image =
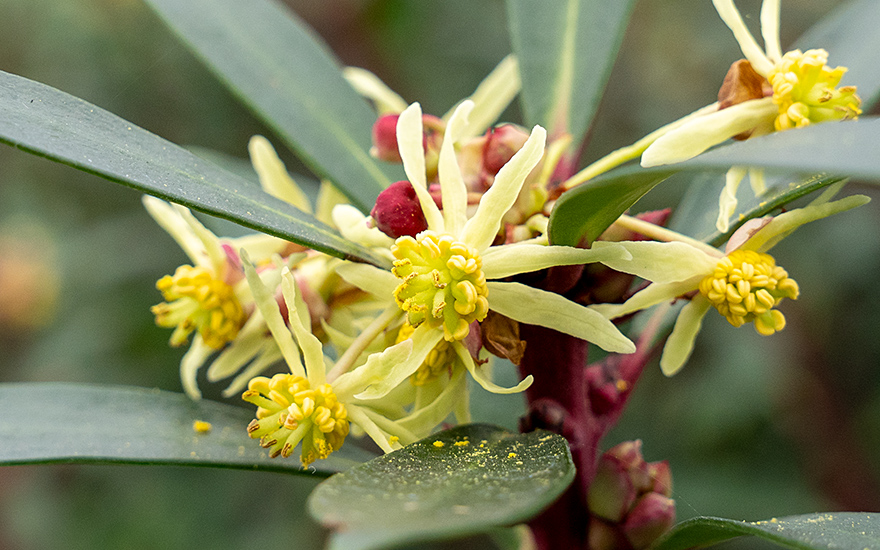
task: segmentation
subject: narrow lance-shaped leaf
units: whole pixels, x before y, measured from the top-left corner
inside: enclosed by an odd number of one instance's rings
[[[246,427],[255,414],[253,410],[205,400],[193,401],[184,395],[152,389],[60,383],[8,383],[0,385],[0,465],[55,463],[116,463],[181,465],[274,471],[286,473],[327,476],[375,457],[350,441],[327,459],[316,462],[305,472],[297,460],[269,459],[267,451],[247,436]],[[197,420],[209,424],[200,426],[207,431],[197,431],[194,424]]]
[[[848,549],[858,550],[880,548],[880,514],[870,513],[835,512],[775,518],[766,521],[748,522],[712,517],[699,517],[682,522],[652,546],[649,550],[682,550],[707,547],[740,536],[755,536],[777,544],[781,547],[802,550],[825,550]]]
[[[410,542],[455,538],[488,531],[495,527],[515,524],[534,516],[559,496],[573,480],[574,468],[566,441],[561,436],[541,431],[518,435],[497,427],[477,424],[462,426],[437,434],[335,476],[318,486],[309,498],[311,514],[328,527],[336,528],[340,533],[334,536],[331,547],[349,550],[390,547]]]
[[[275,236],[294,241],[335,256],[384,265],[384,261],[365,248],[343,238],[334,230],[294,207],[264,193],[252,183],[189,152],[180,147],[91,104],[48,86],[0,71],[0,141],[29,152],[140,190]]]
[[[354,205],[366,212],[372,207],[378,194],[398,176],[399,168],[380,164],[370,156],[371,130],[376,114],[342,77],[339,65],[328,48],[292,13],[275,0],[147,0],[156,11],[207,64],[227,86],[291,147],[320,176],[328,178],[348,196]]]
[[[634,0],[572,0],[545,2],[530,0],[507,0],[508,21],[513,49],[519,60],[522,85],[521,95],[524,114],[528,125],[540,124],[548,129],[552,138],[564,132],[577,137],[584,134],[594,115],[621,43],[626,26],[634,4]]]

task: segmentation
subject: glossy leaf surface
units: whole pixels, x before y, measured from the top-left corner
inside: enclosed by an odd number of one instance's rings
[[[204,400],[195,402],[182,394],[142,388],[60,383],[9,383],[0,385],[0,465],[55,463],[112,463],[180,465],[272,471],[296,474],[326,476],[349,468],[376,456],[348,443],[326,460],[316,462],[305,472],[294,455],[288,459],[270,459],[266,450],[246,434],[246,427],[254,415],[250,409]],[[210,423],[210,430],[204,433],[196,432],[193,425],[196,420]]]
[[[485,532],[494,527],[518,523],[536,514],[554,500],[573,481],[574,469],[566,441],[560,436],[540,431],[518,435],[497,427],[477,424],[461,426],[435,435],[328,479],[313,492],[310,498],[310,512],[322,523],[339,531],[333,542],[332,548],[361,549],[376,548],[409,542],[450,538]]]

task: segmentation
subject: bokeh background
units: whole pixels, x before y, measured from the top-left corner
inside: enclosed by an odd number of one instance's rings
[[[801,285],[802,299],[783,307],[790,326],[773,338],[762,338],[749,328],[734,330],[719,316],[709,316],[689,367],[673,379],[663,378],[655,364],[648,369],[620,426],[607,438],[607,447],[625,439],[642,438],[647,459],[671,461],[680,519],[704,514],[753,520],[822,510],[880,510],[880,338],[880,294],[876,287],[880,264],[880,195],[876,187],[855,183],[847,189],[873,195],[875,203],[834,220],[807,226],[777,248],[774,255]],[[167,347],[168,331],[155,327],[148,308],[160,300],[154,281],[185,261],[184,255],[144,212],[137,192],[6,147],[0,149],[0,381],[64,381],[145,386],[180,391],[177,364],[183,351]],[[269,473],[129,466],[26,466],[0,468],[0,549],[85,548],[320,548],[325,534],[305,515],[304,500],[317,481]],[[41,81],[94,103],[175,142],[245,158],[248,137],[258,132],[272,137],[175,38],[140,0],[5,0],[0,3],[0,69]],[[409,101],[420,100],[426,111],[440,114],[466,95],[509,50],[502,0],[450,0],[426,2],[395,0],[292,0],[287,3],[316,29],[345,63],[370,68]],[[740,56],[735,42],[707,0],[643,0],[638,3],[601,109],[585,160],[593,159],[713,100],[729,64]],[[787,0],[783,7],[783,46],[838,5],[835,1]],[[475,391],[473,408],[480,417],[513,428],[523,404],[515,395],[496,402]],[[686,182],[672,180],[649,195],[635,210],[675,205],[687,194]],[[739,1],[755,25],[759,1]],[[519,120],[515,106],[506,118]]]

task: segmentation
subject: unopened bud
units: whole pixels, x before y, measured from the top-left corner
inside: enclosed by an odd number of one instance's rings
[[[588,539],[588,548],[591,550],[623,550],[630,546],[626,539],[616,525],[611,525],[595,517],[591,517],[589,522]]]
[[[617,460],[620,466],[629,476],[632,484],[638,493],[646,492],[651,490],[653,486],[653,481],[649,469],[649,465],[645,462],[641,450],[642,442],[640,440],[622,442],[606,452],[603,456],[602,460]]]
[[[494,176],[513,156],[525,143],[529,136],[528,132],[517,126],[510,124],[504,125],[490,129],[487,133],[488,138],[484,149],[483,158],[484,169],[490,174]]]
[[[652,481],[652,486],[651,491],[671,498],[672,493],[672,476],[670,467],[668,462],[664,460],[648,464],[648,471]]]
[[[600,459],[595,476],[590,486],[588,497],[588,508],[593,515],[615,523],[621,522],[636,500],[638,493],[624,464],[618,459],[606,453]]]
[[[399,153],[396,134],[396,127],[399,116],[398,114],[380,116],[374,124],[372,130],[372,134],[373,146],[371,150],[371,154],[378,159],[390,162],[401,162],[401,158]]]
[[[675,521],[675,504],[673,500],[657,493],[647,493],[639,500],[628,515],[622,529],[627,539],[635,550],[640,550],[648,547],[665,532],[671,528]]]
[[[412,185],[409,181],[404,180],[396,182],[380,193],[372,210],[371,215],[377,227],[385,234],[395,239],[405,235],[414,237],[428,228],[427,222],[415,191]]]

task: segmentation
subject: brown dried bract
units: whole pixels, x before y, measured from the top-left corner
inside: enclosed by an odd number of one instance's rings
[[[482,342],[486,349],[491,353],[499,357],[507,359],[518,366],[522,359],[526,346],[526,342],[520,339],[518,322],[490,310],[485,320],[481,321]]]
[[[732,64],[723,82],[718,94],[719,110],[750,100],[772,96],[772,87],[768,81],[754,70],[748,60],[742,59]],[[734,136],[733,139],[740,140],[748,139],[751,134],[751,130]]]

